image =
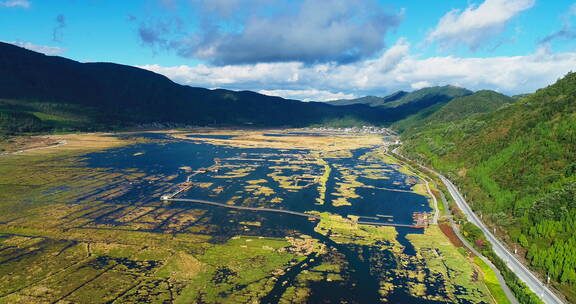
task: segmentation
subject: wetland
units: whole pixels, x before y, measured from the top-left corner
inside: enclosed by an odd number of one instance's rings
[[[68,144],[53,148],[0,156],[0,303],[454,303],[495,303],[483,279],[483,274],[466,252],[454,246],[435,224],[417,228],[399,227],[415,225],[415,215],[425,219],[434,212],[430,194],[426,191],[425,178],[384,153],[385,147],[395,139],[376,135],[321,133],[302,130],[193,130],[120,134],[61,135],[53,140],[64,140]],[[263,212],[261,208],[289,211],[300,215],[277,212]],[[186,199],[218,203],[213,205],[176,199]],[[160,200],[163,195],[176,200]]]

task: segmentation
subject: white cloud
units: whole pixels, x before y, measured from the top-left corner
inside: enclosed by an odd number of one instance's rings
[[[353,94],[348,94],[341,92],[334,93],[329,91],[320,90],[312,89],[306,89],[304,90],[259,90],[258,92],[262,94],[273,96],[278,96],[290,99],[302,100],[303,101],[326,101],[342,99],[353,99],[358,97]]]
[[[45,54],[46,55],[60,55],[65,52],[65,49],[59,47],[38,45],[28,42],[15,41],[13,42],[6,42],[14,45],[34,51]]]
[[[427,36],[427,42],[438,42],[442,48],[455,46],[464,44],[473,50],[477,49],[490,39],[501,33],[505,28],[506,24],[514,17],[521,12],[532,7],[536,0],[485,0],[480,6],[472,5],[464,10],[455,9],[450,11],[442,17],[435,29]]]
[[[29,1],[25,0],[7,0],[5,1],[0,1],[0,7],[5,7],[10,8],[15,7],[28,8],[32,5],[31,4]]]
[[[412,88],[416,90],[432,86],[432,84],[428,81],[419,81],[410,85],[411,87]]]
[[[180,83],[192,85],[201,85],[206,87],[229,86],[233,86],[239,84],[263,82],[261,83],[281,83],[287,86],[291,83],[297,83],[301,80],[299,74],[302,71],[307,70],[302,63],[294,62],[288,63],[263,63],[251,65],[210,66],[202,64],[191,66],[184,65],[171,67],[164,67],[157,65],[149,65],[141,67],[167,76],[173,80]]]
[[[451,84],[460,86],[475,90],[490,89],[511,94],[531,92],[550,84],[570,71],[576,64],[576,53],[567,53],[553,54],[548,48],[540,48],[533,54],[522,56],[506,56],[487,58],[459,58],[450,56],[422,59],[411,57],[402,62],[396,71],[399,76],[412,82],[427,81],[434,85]]]
[[[252,65],[214,66],[205,65],[166,67],[155,65],[141,66],[147,69],[167,76],[177,82],[194,86],[209,87],[223,87],[231,89],[264,90],[284,97],[310,100],[319,99],[323,91],[332,94],[348,94],[358,96],[402,90],[416,89],[425,86],[445,85],[450,84],[474,90],[491,89],[510,94],[531,92],[550,84],[567,73],[576,66],[576,52],[562,53],[554,53],[547,47],[540,48],[532,54],[521,56],[506,56],[486,58],[462,58],[450,56],[423,58],[410,54],[410,48],[406,41],[402,39],[379,57],[374,59],[342,65],[331,63],[308,65],[296,62],[280,63],[264,63]]]
[[[192,31],[186,31],[181,22],[176,22],[180,18],[171,18],[162,22],[141,22],[138,32],[141,40],[148,47],[174,49],[179,56],[198,59],[218,65],[239,64],[246,64],[299,61],[311,64],[334,61],[345,63],[357,61],[372,57],[383,49],[385,35],[401,23],[403,10],[398,13],[390,13],[375,0],[307,0],[303,1],[283,0],[191,0],[199,12],[199,25]],[[172,2],[175,0],[161,0],[161,3]]]

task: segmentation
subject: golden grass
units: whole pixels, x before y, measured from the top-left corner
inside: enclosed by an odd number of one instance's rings
[[[268,181],[265,179],[259,179],[257,180],[251,180],[246,182],[249,184],[253,185],[265,183]]]
[[[320,151],[334,152],[341,151],[348,154],[350,150],[364,147],[368,147],[383,144],[383,139],[379,136],[370,135],[354,136],[308,136],[304,135],[298,136],[281,136],[283,137],[264,136],[261,131],[247,131],[240,135],[238,131],[220,131],[217,135],[237,135],[236,137],[229,139],[195,138],[187,137],[198,133],[173,133],[172,136],[179,139],[203,141],[215,145],[223,145],[244,148],[270,148],[291,150],[292,149],[306,149]]]
[[[22,152],[21,155],[50,154],[54,154],[64,152],[87,152],[111,148],[117,147],[132,143],[132,141],[126,140],[111,136],[111,133],[86,133],[83,134],[48,135],[47,137],[53,140],[66,143],[62,145],[40,149],[34,149]]]
[[[331,173],[331,168],[327,162],[323,159],[320,157],[318,157],[318,164],[323,166],[324,169],[323,174],[320,178],[319,183],[320,183],[319,192],[319,196],[317,199],[317,204],[322,205],[325,203],[325,200],[327,188],[327,182]]]
[[[202,263],[192,256],[183,252],[177,252],[170,258],[168,260],[164,266],[159,269],[155,274],[160,277],[170,277],[176,280],[189,280],[193,278],[203,271],[205,267]]]
[[[353,171],[348,169],[340,169],[339,171],[341,172],[344,180],[344,182],[340,182],[336,183],[336,192],[331,194],[339,198],[332,201],[332,205],[336,207],[348,205],[353,205],[347,200],[350,199],[362,198],[356,193],[356,189],[362,187],[366,187],[366,185],[358,181],[357,178],[358,176],[353,174]]]
[[[253,185],[249,185],[244,188],[246,192],[248,192],[255,196],[259,196],[262,195],[267,197],[275,194],[275,192],[272,188],[255,184]]]
[[[320,215],[321,219],[315,228],[315,231],[325,235],[330,235],[331,239],[338,243],[349,244],[355,244],[374,245],[379,242],[383,241],[387,241],[391,244],[398,245],[396,240],[397,232],[394,227],[380,226],[358,225],[357,222],[358,217],[351,217],[349,220],[338,215],[327,213],[315,213]]]

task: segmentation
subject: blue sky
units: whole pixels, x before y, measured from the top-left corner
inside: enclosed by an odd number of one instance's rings
[[[51,55],[59,55],[79,61],[105,61],[138,66],[163,74],[180,83],[211,88],[247,89],[290,98],[316,100],[387,94],[397,90],[412,90],[427,86],[453,84],[476,90],[491,89],[510,94],[529,92],[549,84],[576,67],[576,2],[565,0],[546,1],[542,0],[439,0],[423,6],[420,0],[158,0],[0,0],[0,40],[16,44]]]

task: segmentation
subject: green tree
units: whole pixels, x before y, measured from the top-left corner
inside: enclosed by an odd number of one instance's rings
[[[528,242],[528,241],[525,235],[524,234],[520,234],[519,238],[518,239],[519,242],[522,247],[527,248],[529,243]]]

